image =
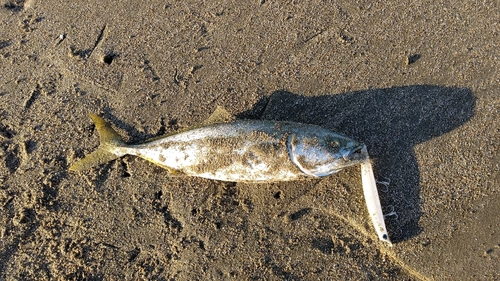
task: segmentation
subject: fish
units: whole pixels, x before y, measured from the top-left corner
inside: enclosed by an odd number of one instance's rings
[[[375,183],[367,150],[365,145],[339,133],[315,125],[292,122],[267,120],[238,120],[221,107],[217,107],[213,114],[206,120],[198,125],[154,138],[138,144],[127,144],[106,120],[94,114],[89,114],[100,136],[100,145],[95,151],[73,164],[69,169],[73,171],[83,171],[127,155],[134,155],[151,162],[168,170],[172,176],[193,176],[223,181],[256,183],[286,181],[325,177],[355,165],[362,165],[362,176],[369,212],[376,211],[372,217],[377,233],[384,232],[378,236],[384,241],[389,241],[385,227],[381,210]]]
[[[291,122],[264,120],[236,120],[222,108],[218,108],[206,122],[192,128],[158,137],[139,144],[126,144],[108,122],[94,114],[90,114],[100,136],[101,143],[97,150],[69,167],[73,171],[82,171],[126,155],[135,155],[167,169],[174,175],[196,176],[216,180],[236,182],[271,182],[295,180],[328,176],[347,167],[360,164],[367,159],[366,153],[362,151],[362,144],[338,133],[313,125]]]

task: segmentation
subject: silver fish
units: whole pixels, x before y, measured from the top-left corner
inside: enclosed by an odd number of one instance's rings
[[[368,159],[368,154],[362,150],[363,145],[345,136],[317,126],[291,122],[259,120],[234,120],[223,108],[218,108],[208,120],[200,126],[179,132],[155,138],[144,143],[133,145],[125,144],[120,136],[113,130],[109,124],[97,115],[90,114],[101,137],[101,144],[98,149],[72,166],[70,170],[81,171],[125,155],[134,155],[143,158],[167,169],[173,173],[225,181],[242,182],[269,182],[294,180],[312,177],[323,177],[337,172],[347,167],[359,164]]]

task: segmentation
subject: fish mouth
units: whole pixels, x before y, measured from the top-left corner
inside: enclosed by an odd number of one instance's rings
[[[366,146],[361,144],[343,153],[342,158],[347,162],[352,163],[352,165],[354,165],[362,162],[369,158],[367,153]]]

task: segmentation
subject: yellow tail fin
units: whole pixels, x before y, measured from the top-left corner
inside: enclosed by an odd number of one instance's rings
[[[121,137],[110,125],[110,124],[100,117],[94,114],[90,114],[90,116],[93,121],[100,136],[100,145],[97,150],[88,155],[84,158],[72,165],[68,170],[77,171],[82,171],[101,164],[108,162],[117,158],[123,156],[123,154],[116,153],[116,147],[126,146]]]

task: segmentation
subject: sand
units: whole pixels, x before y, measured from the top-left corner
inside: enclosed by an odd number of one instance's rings
[[[403,1],[381,2],[207,1],[42,1],[3,0],[0,9],[0,280],[500,280],[500,153],[499,7],[497,1]],[[359,166],[322,179],[268,184],[227,183],[197,178],[170,177],[166,170],[130,155],[82,173],[68,172],[69,166],[98,147],[98,135],[87,113],[96,113],[111,121],[128,142],[135,143],[202,122],[220,105],[239,118],[285,120],[319,125],[347,135],[366,144],[373,161],[377,180],[390,183],[378,187],[393,248],[378,240],[365,208]]]

